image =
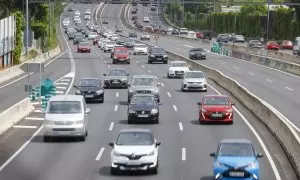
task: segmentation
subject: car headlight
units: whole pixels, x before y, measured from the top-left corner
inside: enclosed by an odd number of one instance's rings
[[[206,53],[201,53],[201,55],[206,55]]]
[[[128,112],[131,114],[133,114],[137,112],[135,111],[130,109]]]
[[[168,55],[163,55],[164,58],[168,57],[166,56]]]
[[[84,122],[84,120],[79,120],[74,123],[76,124],[83,124]]]
[[[151,57],[156,57],[153,55],[151,55]]]
[[[52,122],[54,121],[49,120],[44,120],[44,124],[49,125],[55,124]]]
[[[202,112],[207,112],[207,110],[202,108],[201,109]]]
[[[246,168],[255,168],[256,167],[256,163],[255,162],[251,162],[253,163],[248,164]]]
[[[216,165],[219,167],[226,167],[225,164],[221,163],[222,162],[217,161]]]
[[[157,114],[158,113],[158,109],[152,109],[151,112],[151,114]]]
[[[121,156],[121,153],[119,153],[115,151],[113,151],[113,155],[116,156]]]
[[[232,109],[228,109],[227,111],[226,109],[226,113],[232,113],[234,111]]]
[[[129,89],[129,93],[134,93],[134,90],[133,89]]]
[[[151,151],[147,154],[147,156],[151,156],[155,155],[155,150]]]
[[[123,81],[121,82],[127,82],[127,79],[125,78],[121,80]]]
[[[81,94],[81,91],[79,90],[75,90],[75,94]]]
[[[112,58],[117,59],[117,57],[115,56]]]
[[[154,92],[152,93],[156,93],[155,94],[159,92],[159,91],[160,90],[156,89],[151,90]]]
[[[96,94],[98,95],[103,93],[103,90],[100,90],[96,91]]]

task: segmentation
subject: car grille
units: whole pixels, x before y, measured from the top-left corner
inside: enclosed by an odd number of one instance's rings
[[[145,156],[145,154],[137,155],[132,154],[128,155],[121,155],[124,156],[131,160],[137,160],[144,156]]]
[[[162,60],[163,56],[159,55],[156,55],[155,58],[161,58]]]
[[[178,75],[183,75],[184,73],[184,71],[175,71],[175,74]]]
[[[74,121],[54,121],[52,122],[56,125],[73,125],[74,123]]]
[[[138,94],[151,94],[151,90],[139,90],[135,92]]]
[[[140,110],[142,111],[136,111],[137,114],[149,114],[152,112],[150,111],[144,111]],[[143,113],[143,112],[144,112],[145,113]]]
[[[115,85],[119,85],[123,82],[121,80],[116,79],[108,81],[111,83],[109,84]]]
[[[209,119],[216,120],[224,120],[225,116],[226,115],[222,112],[210,112],[209,117],[211,118]]]

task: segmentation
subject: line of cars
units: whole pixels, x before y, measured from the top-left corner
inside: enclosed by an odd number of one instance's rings
[[[103,74],[104,80],[102,85],[100,78],[84,78],[80,80],[78,84],[74,86],[75,90],[75,95],[60,96],[54,96],[49,100],[47,109],[45,114],[44,129],[44,140],[49,141],[52,136],[75,136],[84,141],[88,135],[87,123],[89,118],[87,116],[90,111],[84,102],[91,100],[95,100],[101,103],[104,103],[104,89],[113,88],[128,88],[128,110],[127,112],[128,124],[149,121],[156,124],[159,123],[160,105],[161,105],[159,88],[161,84],[156,76],[150,75],[133,75],[129,81],[129,74],[124,68],[110,68]],[[154,174],[158,173],[159,161],[159,147],[161,144],[156,138],[151,130],[147,129],[125,129],[120,131],[115,141],[108,144],[112,147],[111,156],[111,174],[118,174],[124,171],[149,171]],[[220,141],[216,152],[210,154],[214,159],[213,167],[214,179],[259,179],[259,164],[258,159],[263,155],[256,152],[253,145],[250,141],[246,140],[227,139]],[[233,108],[234,104],[227,96],[215,95],[205,95],[199,103],[199,123],[233,123]],[[182,78],[181,91],[195,91],[193,90],[207,91],[207,82],[203,72],[190,70],[187,64],[183,61],[173,61],[169,63],[168,74],[168,78]],[[107,42],[115,42],[114,46],[111,50],[111,57],[114,58],[120,50],[121,54],[131,55],[126,47],[126,39],[133,39],[119,37],[115,40],[109,39],[113,33],[108,33],[104,30],[97,42],[93,42],[99,37],[90,38],[95,46],[100,43],[104,50]],[[164,58],[165,51],[162,48],[156,47],[150,49],[149,53],[145,53],[145,47],[139,47],[140,44],[133,42],[133,48],[137,47],[136,54],[148,54],[148,59],[168,63],[167,54]],[[165,59],[157,59],[156,52]],[[104,47],[100,42],[104,41]]]

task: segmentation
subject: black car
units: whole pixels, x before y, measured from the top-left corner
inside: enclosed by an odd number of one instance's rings
[[[154,123],[157,124],[159,123],[159,104],[155,98],[154,95],[150,94],[135,94],[137,95],[133,95],[131,100],[129,104],[128,105],[128,124],[131,124],[138,121],[143,122],[149,122],[149,121]]]
[[[192,48],[189,52],[189,58],[192,59],[198,60],[199,59],[206,59],[206,53],[204,49],[202,48]]]
[[[74,45],[79,44],[79,43],[84,41],[85,39],[84,35],[80,34],[75,34],[73,41],[73,43]]]
[[[132,14],[136,14],[138,10],[137,8],[133,8],[131,11]]]
[[[177,29],[172,29],[174,30],[170,33],[173,35],[179,35],[179,30]]]
[[[71,7],[67,10],[70,12],[76,11],[75,10],[75,8],[73,7]]]
[[[168,56],[166,52],[163,48],[157,47],[152,47],[150,51],[149,52],[148,59],[148,63],[151,64],[154,62],[163,62],[165,64],[169,63],[168,62]]]
[[[155,11],[156,10],[156,6],[151,5],[153,6],[151,6],[151,11]]]
[[[137,33],[135,32],[129,32],[129,37],[137,37]]]
[[[122,31],[122,28],[116,28],[115,32],[122,33],[123,29]]]
[[[228,42],[230,38],[227,34],[219,34],[217,38],[216,39],[217,42],[223,42],[228,43]]]
[[[117,39],[116,42],[118,45],[124,45],[125,41],[125,38],[121,37]]]
[[[136,16],[132,16],[131,20],[132,19],[133,20],[137,20],[139,18]]]
[[[109,69],[108,72],[103,74],[105,76],[104,81],[104,88],[127,88],[128,86],[128,77],[129,75],[125,69],[118,68],[116,69]]]
[[[85,97],[86,101],[90,100],[92,101],[94,100],[99,102],[102,103],[104,102],[104,90],[102,86],[101,81],[99,78],[84,78],[79,81],[78,85],[75,85],[74,88],[76,89],[75,92],[76,95],[82,95]]]
[[[108,24],[108,22],[109,21],[106,20],[102,21],[102,24]]]
[[[126,38],[124,44],[125,47],[128,48],[133,48],[135,43],[135,40],[131,38]]]

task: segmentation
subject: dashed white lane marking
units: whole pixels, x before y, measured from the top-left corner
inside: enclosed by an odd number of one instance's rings
[[[58,85],[69,85],[69,83],[59,82],[54,84],[57,86]]]
[[[12,127],[17,128],[30,129],[35,129],[38,127],[36,126],[31,126],[19,125],[15,125]]]
[[[43,121],[45,119],[41,117],[26,117],[25,120],[32,120]]]
[[[192,46],[184,44],[184,46],[191,48],[195,48]]]
[[[70,82],[72,80],[68,79],[62,79],[59,81],[64,82]]]
[[[182,131],[183,131],[183,126],[182,122],[179,122],[179,130]]]
[[[164,87],[165,86],[164,83],[161,83],[161,86]]]
[[[114,126],[114,122],[111,122],[109,129],[109,131],[112,131]]]
[[[182,161],[186,161],[186,148],[182,148]]]
[[[102,156],[105,149],[106,148],[102,147],[99,152],[98,155],[97,155],[95,160],[98,161],[100,160]]]
[[[116,93],[116,97],[119,97],[119,93],[117,91]]]
[[[35,109],[34,112],[40,113],[41,111],[42,113],[42,109]]]
[[[268,79],[265,80],[272,83],[272,80]]]
[[[285,87],[285,88],[291,91],[293,91],[293,89],[286,86]]]
[[[167,94],[170,98],[171,96],[170,92],[167,92]]]
[[[151,70],[148,70],[149,73],[151,73]]]
[[[63,89],[63,90],[67,89],[67,87],[57,86],[56,89]]]
[[[251,75],[255,75],[255,74],[250,72],[249,74]]]
[[[110,65],[108,65],[108,68],[110,68]]]
[[[115,105],[114,110],[115,111],[119,110],[118,109],[118,105]]]
[[[238,70],[239,70],[239,68],[235,66],[233,67]]]
[[[145,68],[145,66],[143,65],[140,66],[143,68]]]
[[[173,108],[175,112],[176,111],[177,113],[178,110],[176,106],[176,105],[173,104]]]
[[[64,91],[56,91],[56,94],[64,94]]]

